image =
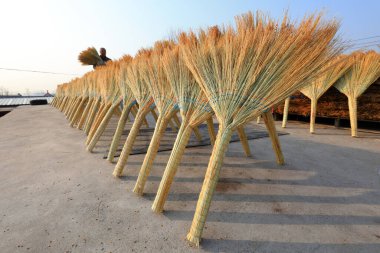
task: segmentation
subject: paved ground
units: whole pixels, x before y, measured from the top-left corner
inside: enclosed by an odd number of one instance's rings
[[[277,167],[268,137],[249,142],[255,157],[245,159],[239,142],[230,145],[207,222],[200,250],[189,247],[184,239],[190,226],[198,195],[211,150],[209,146],[187,149],[163,215],[155,215],[150,208],[169,152],[159,152],[152,174],[146,187],[147,194],[143,197],[137,197],[131,192],[144,156],[139,154],[131,157],[122,179],[112,178],[113,165],[102,159],[102,151],[98,148],[96,153],[90,154],[84,150],[85,137],[82,131],[69,127],[64,115],[49,106],[25,107],[16,109],[0,119],[0,252],[213,252],[380,252],[380,132],[359,132],[362,138],[350,138],[348,130],[318,125],[316,135],[308,134],[308,124],[290,122],[286,131],[291,134],[280,137],[287,165]]]

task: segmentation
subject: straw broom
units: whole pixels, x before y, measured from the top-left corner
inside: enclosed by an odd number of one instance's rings
[[[94,47],[90,47],[85,50],[84,50],[79,54],[78,59],[82,64],[83,65],[100,65],[104,64],[103,60],[100,57],[97,51]]]
[[[111,106],[111,105],[107,99],[108,94],[107,90],[107,86],[106,75],[107,67],[103,65],[97,68],[97,77],[96,79],[98,92],[100,96],[100,103],[99,108],[96,113],[92,124],[88,133],[88,136],[86,141],[86,145],[88,145],[96,131],[103,118]]]
[[[78,80],[75,85],[76,93],[75,97],[76,97],[72,107],[68,114],[67,118],[70,123],[74,117],[76,112],[84,98],[82,94],[82,89],[81,80]]]
[[[208,128],[212,137],[214,133],[212,119],[213,112],[208,103],[207,99],[190,72],[180,57],[179,47],[175,47],[172,51],[168,51],[163,55],[162,60],[167,79],[172,88],[179,107],[182,120],[176,139],[174,144],[154,201],[151,209],[156,212],[162,212],[164,204],[170,189],[171,184],[178,167],[187,144],[191,135],[192,129],[207,120],[208,122]]]
[[[63,84],[59,85],[57,85],[56,91],[54,99],[54,102],[51,103],[52,106],[56,108],[58,108],[60,104],[61,103],[64,96],[63,91]]]
[[[98,74],[97,79],[99,90],[101,97],[101,108],[98,113],[95,119],[88,136],[86,142],[87,148],[90,143],[98,130],[104,119],[107,114],[111,113],[110,117],[113,113],[115,108],[121,100],[119,90],[117,86],[113,77],[114,68],[118,69],[117,62],[111,62],[106,65],[101,67],[97,69]]]
[[[94,83],[94,87],[93,92],[94,90],[94,95],[93,102],[89,110],[89,116],[88,116],[84,125],[84,131],[86,135],[88,135],[95,119],[96,115],[100,108],[101,102],[100,90],[99,86],[99,82],[97,81],[98,77],[98,71],[96,71],[93,73]]]
[[[61,91],[62,85],[57,85],[57,86],[54,98],[52,102],[51,101],[51,106],[55,107],[56,108],[57,108],[61,100],[62,96],[62,89]]]
[[[68,119],[73,109],[78,101],[79,98],[77,88],[77,84],[76,86],[77,80],[75,80],[70,86],[69,92],[70,96],[70,102],[67,107],[64,113],[67,119]]]
[[[64,109],[63,112],[67,119],[68,114],[70,111],[72,107],[74,102],[76,102],[76,95],[75,88],[75,84],[71,83],[68,87],[67,92],[68,90],[68,98],[67,104]]]
[[[357,99],[360,95],[364,93],[367,88],[379,78],[380,74],[380,55],[374,51],[365,52],[358,51],[351,54],[353,64],[349,71],[342,76],[337,82],[335,86],[341,93],[345,94],[348,98],[349,112],[350,116],[351,132],[352,137],[357,137]]]
[[[78,78],[71,84],[74,96],[74,99],[70,109],[69,111],[68,109],[67,118],[70,122],[71,121],[79,105],[83,99],[82,92],[83,94],[82,89],[83,86],[81,85],[82,81],[82,79],[81,78]]]
[[[171,119],[178,110],[175,99],[174,93],[166,77],[161,59],[161,57],[165,50],[170,50],[175,44],[171,41],[161,41],[155,43],[151,56],[145,60],[141,66],[141,72],[154,101],[159,114],[156,123],[155,129],[141,168],[133,191],[138,195],[142,195],[145,183],[153,165],[154,160],[157,154],[160,142]]]
[[[130,88],[139,106],[135,119],[126,141],[124,145],[120,156],[113,172],[114,177],[120,177],[126,164],[133,145],[146,115],[154,108],[153,101],[147,84],[143,77],[143,73],[141,73],[141,67],[146,59],[150,57],[151,51],[149,50],[140,50],[133,60],[131,64],[127,67],[126,83]]]
[[[325,69],[317,79],[311,82],[312,83],[299,91],[308,97],[311,101],[310,126],[310,133],[315,133],[315,122],[317,107],[317,103],[319,98],[340,78],[349,68],[352,64],[350,58],[346,56],[340,56],[334,59],[325,66]]]
[[[199,245],[202,232],[223,161],[233,130],[252,119],[264,113],[268,112],[270,107],[278,103],[300,88],[317,73],[322,66],[338,53],[334,38],[338,25],[334,22],[320,24],[320,16],[311,16],[302,21],[297,28],[290,24],[286,16],[281,25],[259,14],[254,18],[250,12],[249,14],[236,18],[236,31],[231,27],[227,27],[225,33],[221,35],[212,31],[208,33],[200,33],[199,38],[191,34],[180,43],[186,64],[209,100],[219,122],[219,129],[197,205],[193,221],[187,237],[191,244]]]
[[[62,113],[63,111],[63,109],[67,101],[68,97],[67,90],[67,85],[69,84],[65,83],[67,84],[62,84],[61,88],[62,96],[62,100],[58,107],[58,108]]]
[[[120,66],[119,62],[112,62],[106,66],[104,76],[103,82],[105,82],[106,86],[106,92],[105,103],[109,105],[106,107],[108,108],[107,112],[102,119],[88,145],[87,150],[91,152],[100,138],[107,126],[112,116],[115,112],[117,108],[122,100],[120,90],[118,85],[120,70]]]
[[[120,73],[118,85],[123,99],[123,107],[121,115],[119,119],[117,127],[112,140],[107,158],[108,161],[112,162],[114,158],[118,145],[119,147],[120,140],[130,112],[132,108],[136,103],[134,99],[133,94],[126,82],[126,78],[128,66],[131,64],[133,58],[129,55],[125,55],[121,60],[120,69]]]
[[[86,120],[89,116],[90,112],[90,108],[92,108],[93,104],[95,101],[96,94],[95,89],[95,78],[93,73],[87,77],[87,82],[89,93],[89,95],[88,102],[80,119],[77,125],[77,128],[82,130],[86,121]]]
[[[70,126],[72,127],[77,123],[80,118],[81,114],[82,115],[85,108],[86,103],[88,102],[89,96],[89,87],[87,83],[87,79],[89,74],[88,74],[81,78],[82,79],[81,88],[82,91],[81,100],[76,110],[71,119]]]

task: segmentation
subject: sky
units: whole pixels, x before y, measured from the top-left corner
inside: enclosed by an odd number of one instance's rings
[[[341,21],[340,35],[344,41],[352,41],[354,48],[371,45],[375,43],[380,44],[380,23],[379,19],[380,1],[363,0],[359,1],[349,0],[314,1],[270,0],[255,1],[199,0],[186,1],[162,0],[123,1],[111,0],[107,1],[93,0],[32,0],[0,0],[0,50],[0,88],[6,89],[11,93],[31,94],[48,90],[53,93],[57,85],[81,76],[93,68],[88,66],[82,66],[77,59],[79,52],[90,46],[106,48],[108,57],[115,60],[125,54],[133,55],[142,47],[148,47],[153,45],[155,41],[167,38],[174,32],[181,30],[195,29],[212,25],[232,24],[235,16],[246,12],[259,10],[269,14],[272,18],[280,19],[287,9],[292,20],[299,20],[306,15],[319,11],[324,11],[326,20],[336,18]],[[3,70],[1,68],[43,71],[63,74],[48,74]],[[365,48],[379,50],[377,46]],[[364,38],[375,37],[371,39]]]

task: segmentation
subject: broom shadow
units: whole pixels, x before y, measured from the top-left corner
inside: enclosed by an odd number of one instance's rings
[[[356,253],[360,252],[373,253],[378,253],[380,249],[380,244],[335,244],[331,243],[322,245],[317,243],[308,243],[286,242],[260,241],[221,239],[203,239],[202,242],[201,248],[207,252],[220,252],[220,248],[225,252],[279,252],[283,253],[306,252],[337,253],[335,252]],[[218,245],[217,247],[214,245]]]
[[[268,203],[313,204],[349,205],[353,204],[380,205],[380,189],[374,189],[368,192],[360,192],[351,196],[321,196],[317,194],[311,196],[291,194],[287,195],[257,194],[250,192],[239,192],[240,187],[250,185],[275,186],[279,185],[297,188],[304,186],[326,187],[340,189],[347,187],[361,189],[374,184],[376,178],[369,182],[368,180],[350,181],[346,178],[329,179],[327,170],[313,170],[310,164],[306,167],[293,167],[291,161],[284,166],[279,166],[275,163],[273,155],[258,147],[265,141],[267,150],[271,149],[269,137],[261,140],[259,146],[254,140],[249,142],[253,150],[254,158],[246,158],[239,143],[232,143],[226,156],[218,186],[213,198],[214,206],[222,202],[226,202],[233,207],[235,203],[247,202],[249,206],[257,203]],[[325,215],[284,213],[281,207],[266,213],[244,212],[228,212],[211,207],[208,219],[216,228],[221,224],[228,224],[233,227],[241,224],[252,225],[284,225],[308,226],[319,225],[347,225],[351,226],[360,225],[380,225],[380,216],[352,215]],[[195,208],[191,208],[191,211],[181,209],[181,205],[194,205],[199,198],[199,189],[203,181],[209,158],[212,150],[212,146],[200,146],[186,149],[178,174],[173,184],[173,189],[168,198],[168,206],[162,215],[173,221],[180,221],[189,226],[193,217]],[[273,252],[295,252],[306,252],[313,248],[323,249],[327,252],[337,250],[341,250],[345,252],[378,252],[379,244],[368,244],[364,245],[356,244],[307,243],[277,242],[269,240],[258,242],[254,240],[224,239],[212,239],[206,232],[201,247],[208,252],[217,252],[221,248],[229,250],[251,251],[255,248],[273,247]],[[170,151],[159,152],[153,169],[154,173],[149,176],[145,193],[142,198],[150,201],[154,200],[158,186]],[[128,190],[135,182],[143,160],[139,159],[130,160],[127,165],[126,175],[120,178],[128,185]],[[373,152],[348,147],[340,149],[336,156],[344,156],[351,155],[351,161],[360,160],[360,156],[365,158],[378,156]],[[306,149],[311,150],[322,144],[323,155],[331,155],[332,150],[337,150],[337,146],[308,141]],[[277,178],[270,177],[276,169],[280,172],[301,176],[301,179]],[[285,145],[303,147],[306,142],[287,138]],[[346,164],[341,164],[337,161],[335,165],[336,174],[344,173]],[[370,167],[363,168],[358,161],[358,167],[366,173]],[[193,189],[193,192],[177,192],[182,189]],[[267,178],[256,171],[266,171]],[[234,174],[223,174],[226,170],[234,171]],[[306,172],[312,172],[309,177],[304,177]],[[240,172],[247,176],[236,177]],[[192,174],[188,175],[188,169],[192,169]],[[225,231],[224,235],[228,238],[229,232]],[[285,147],[284,152],[286,157],[286,153],[289,147]],[[197,161],[192,161],[192,157],[197,157]]]
[[[249,206],[258,203],[269,203],[314,204],[347,205],[347,209],[353,204],[374,206],[380,205],[380,187],[376,183],[378,177],[370,181],[365,177],[361,180],[348,181],[346,177],[331,179],[327,170],[316,171],[315,175],[303,180],[255,179],[255,167],[271,170],[276,169],[275,161],[254,162],[249,158],[241,158],[246,160],[247,164],[240,164],[229,161],[235,157],[229,151],[222,169],[222,174],[212,201],[216,207],[212,206],[207,219],[217,230],[219,224],[228,224],[232,227],[239,224],[254,225],[281,225],[312,226],[316,225],[339,226],[345,225],[350,226],[362,225],[375,226],[380,224],[380,215],[354,213],[350,215],[334,215],[298,214],[284,213],[281,207],[264,213],[248,212],[244,211],[232,212],[218,209],[219,202],[230,203],[231,207],[240,202],[247,202]],[[349,243],[301,243],[266,241],[258,242],[254,240],[240,240],[238,235],[236,240],[224,239],[212,239],[206,231],[201,246],[204,250],[217,253],[219,249],[235,251],[240,248],[242,252],[246,248],[249,253],[253,250],[252,245],[274,248],[271,252],[292,252],[307,252],[313,248],[324,249],[320,252],[334,252],[338,250],[345,252],[377,252],[380,248],[380,243],[357,244]],[[286,185],[296,189],[303,186],[307,186],[333,189],[344,191],[343,187],[350,187],[354,194],[331,196],[319,194],[315,191],[313,196],[291,194],[275,195],[269,194],[239,193],[239,186],[248,184],[257,185]],[[194,205],[200,196],[197,188],[194,192],[179,193],[174,190],[168,196],[168,208],[163,212],[164,216],[173,221],[180,221],[189,226],[193,218],[194,208],[189,211],[180,209],[185,205]],[[189,188],[188,183],[196,183],[200,186],[203,181],[204,171],[207,165],[203,160],[207,160],[211,149],[199,152],[191,150],[184,155],[193,156],[205,155],[200,159],[202,164],[197,176],[190,178],[178,176],[173,184],[176,189]],[[352,161],[359,157],[371,157],[376,158],[378,153],[347,147],[341,150],[339,155],[348,154],[353,154]],[[235,167],[237,172],[242,171],[249,172],[252,178],[239,178],[223,175],[223,167]],[[336,150],[335,145],[308,142],[309,148],[313,150],[313,145],[323,145],[324,154],[330,153],[332,148]],[[148,187],[149,192],[144,195],[145,199],[153,201],[155,196],[156,185]],[[301,168],[288,166],[276,168],[283,171],[302,172]],[[366,167],[357,166],[364,172],[361,174],[368,174],[371,164]],[[160,182],[160,176],[151,176],[148,181]],[[338,174],[346,169],[343,163],[341,168],[336,162]],[[292,141],[288,139],[294,145],[302,146],[303,141]],[[185,167],[195,167],[198,163],[185,163]],[[375,240],[380,237],[380,233],[371,235]],[[135,181],[135,176],[128,176],[128,180]],[[224,231],[223,235],[229,238],[229,231]],[[232,187],[221,188],[224,183]],[[180,170],[186,170],[182,163]],[[376,187],[372,189],[367,187],[370,185]],[[354,189],[358,189],[357,194]]]

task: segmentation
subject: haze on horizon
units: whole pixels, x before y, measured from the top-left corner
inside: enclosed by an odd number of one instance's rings
[[[54,92],[57,84],[61,84],[92,70],[90,66],[81,66],[77,59],[79,52],[89,46],[106,47],[108,57],[116,59],[125,54],[133,55],[142,47],[152,46],[155,41],[166,38],[174,31],[224,24],[233,22],[234,16],[250,11],[260,10],[275,18],[281,18],[287,9],[292,19],[300,20],[304,15],[323,10],[326,14],[325,18],[335,17],[341,21],[340,35],[344,41],[354,40],[354,47],[362,45],[369,49],[380,50],[377,46],[364,42],[377,41],[380,45],[380,28],[378,19],[380,2],[367,0],[359,1],[350,0],[324,1],[274,0],[257,2],[216,0],[206,1],[117,1],[93,1],[87,0],[77,1],[73,0],[63,1],[53,0],[49,1],[39,0],[32,1],[22,0],[0,1],[1,16],[0,20],[2,35],[0,41],[1,54],[0,61],[0,68],[21,69],[65,73],[71,75],[61,75],[0,70],[0,88],[7,89],[10,93],[43,92],[47,90]],[[366,40],[357,40],[370,37],[375,38]]]

